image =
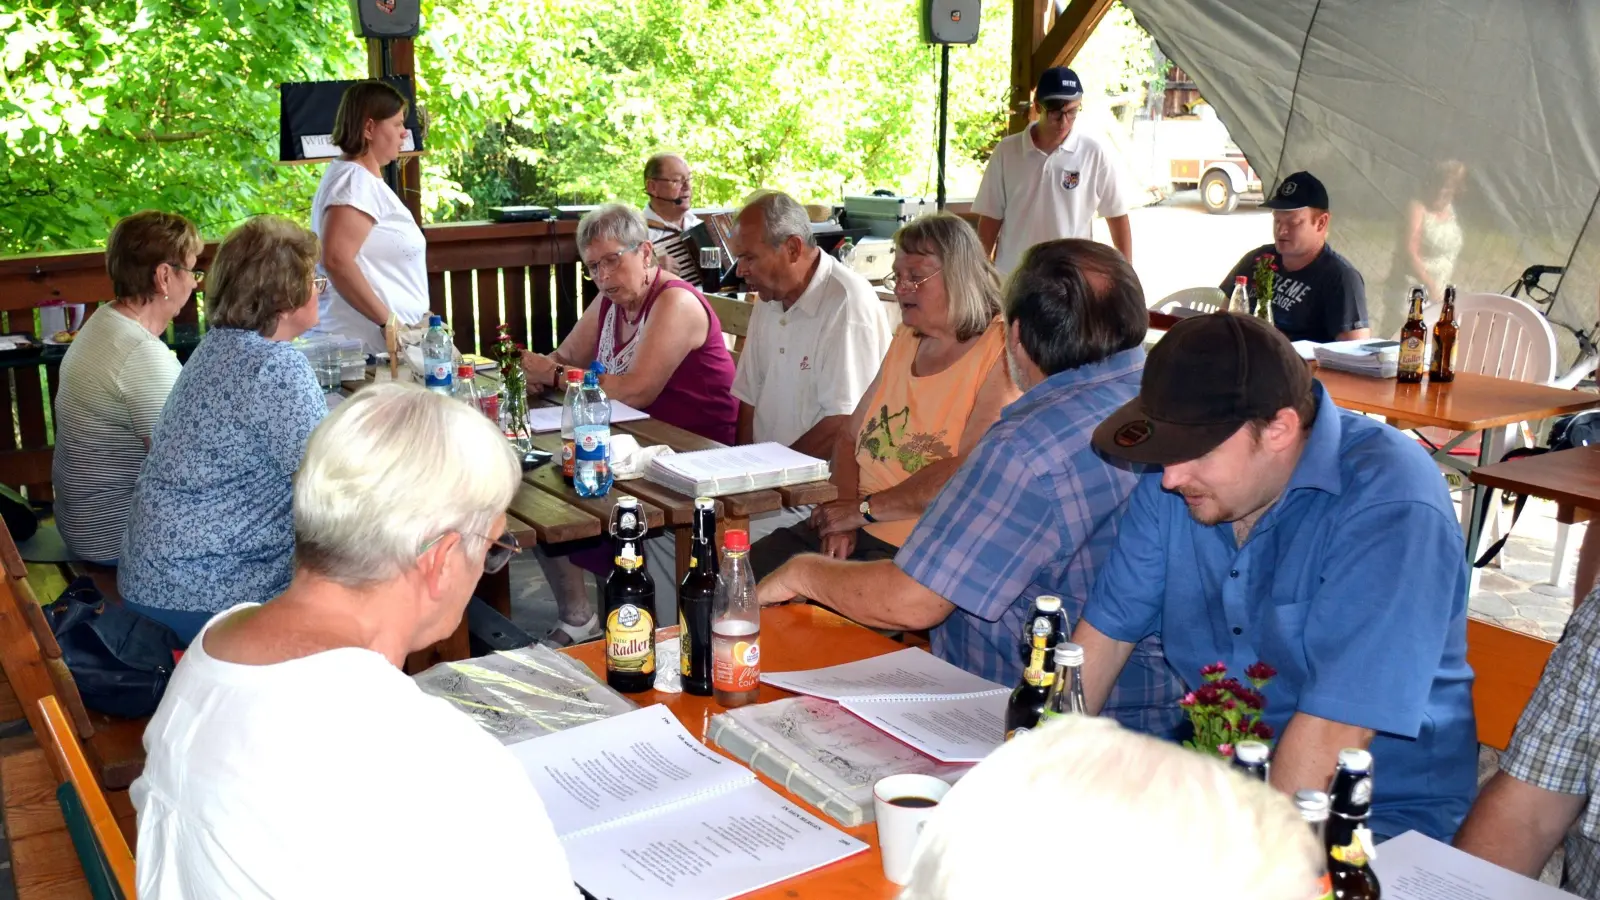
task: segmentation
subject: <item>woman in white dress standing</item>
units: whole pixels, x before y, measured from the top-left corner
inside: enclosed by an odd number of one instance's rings
[[[344,91],[331,137],[343,154],[329,163],[313,200],[311,227],[323,244],[318,271],[330,279],[330,287],[321,299],[319,332],[362,340],[368,354],[385,350],[383,329],[392,317],[404,325],[414,325],[429,312],[424,236],[408,210],[382,179],[382,167],[397,159],[408,130],[405,123],[407,104],[403,95],[389,84],[376,80],[356,83]]]

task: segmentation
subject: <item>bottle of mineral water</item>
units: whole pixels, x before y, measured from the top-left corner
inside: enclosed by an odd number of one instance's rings
[[[444,328],[442,318],[434,314],[430,319],[429,327],[421,343],[421,348],[425,377],[425,385],[428,389],[448,395],[452,394],[454,363],[453,346],[449,335]]]
[[[575,451],[574,488],[580,497],[601,497],[608,493],[613,481],[610,466],[610,426],[611,407],[608,399],[597,378],[604,372],[604,365],[595,361],[584,377],[583,384],[573,409]]]

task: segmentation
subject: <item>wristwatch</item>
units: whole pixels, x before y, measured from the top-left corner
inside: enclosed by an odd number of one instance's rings
[[[878,520],[871,514],[870,503],[871,495],[868,495],[862,499],[858,509],[867,523],[876,523]]]

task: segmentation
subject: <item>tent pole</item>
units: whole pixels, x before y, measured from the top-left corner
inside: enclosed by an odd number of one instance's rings
[[[949,92],[949,56],[950,48],[948,44],[941,44],[941,56],[938,125],[937,196],[936,201],[937,210],[943,212],[946,204],[946,175],[947,127]]]

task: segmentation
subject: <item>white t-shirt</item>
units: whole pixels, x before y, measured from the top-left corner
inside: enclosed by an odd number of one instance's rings
[[[181,660],[144,737],[147,765],[129,792],[138,813],[137,893],[147,900],[306,898],[576,898],[569,867],[544,808],[520,765],[497,741],[446,702],[423,694],[413,681],[376,652],[348,647],[274,665],[254,666],[222,662],[205,654],[203,630]],[[209,625],[253,604],[241,604],[215,617]]]
[[[647,205],[643,208],[648,228],[649,240],[654,241],[690,230],[702,220],[691,211],[685,211],[679,226],[669,225],[651,206]]]
[[[790,445],[825,417],[852,414],[877,372],[892,337],[883,306],[864,277],[821,252],[817,269],[803,293],[787,312],[777,300],[760,302],[752,312],[745,348],[738,362],[731,393],[754,408],[753,440]]]
[[[1127,193],[1107,147],[1096,137],[1073,130],[1059,148],[1046,155],[1032,140],[1033,124],[1024,132],[1004,138],[993,152],[972,207],[972,213],[1002,221],[996,253],[996,268],[1005,276],[1018,265],[1024,252],[1037,243],[1063,238],[1090,238],[1094,215],[1111,219],[1128,213]]]
[[[171,350],[144,326],[108,304],[89,316],[62,361],[55,410],[56,441],[52,466],[57,524],[73,557],[100,563],[117,560],[131,507],[134,485],[147,453],[147,444],[182,367]]]
[[[367,215],[376,223],[356,255],[356,263],[375,292],[404,325],[415,325],[429,312],[425,237],[405,206],[384,181],[356,163],[337,159],[329,162],[313,200],[311,229],[321,239],[324,235],[324,218],[329,207],[349,206]],[[382,328],[352,308],[331,283],[320,304],[320,323],[314,330],[319,333],[343,335],[346,339],[362,339],[369,354],[385,350]],[[319,261],[318,274],[328,274]]]

